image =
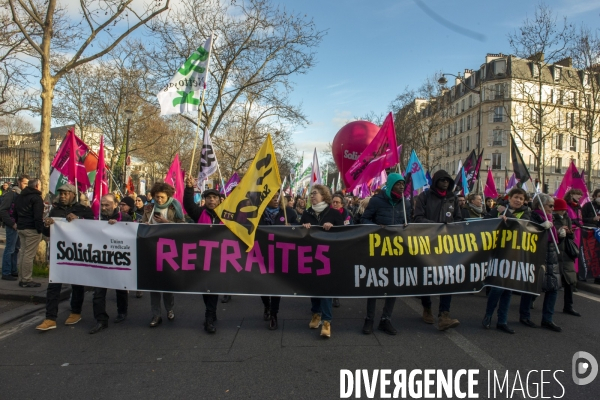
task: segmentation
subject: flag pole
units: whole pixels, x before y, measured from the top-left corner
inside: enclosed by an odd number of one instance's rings
[[[193,174],[193,169],[195,154],[197,146],[198,139],[200,126],[203,107],[205,97],[206,87],[206,80],[205,78],[202,92],[201,101],[198,110],[198,117],[196,133],[192,155],[191,159],[190,170],[190,174]],[[211,48],[209,53],[207,62],[206,67],[206,78],[208,78],[210,61],[210,57],[212,53],[214,37],[214,32],[211,32],[210,46]]]

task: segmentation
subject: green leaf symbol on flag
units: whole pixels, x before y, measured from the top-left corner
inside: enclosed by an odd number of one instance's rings
[[[186,76],[192,72],[196,72],[196,73],[200,74],[204,73],[206,69],[202,66],[195,63],[206,61],[208,59],[209,53],[203,47],[199,47],[186,61],[178,71],[181,75]]]
[[[173,106],[184,104],[200,105],[200,100],[196,98],[193,97],[195,93],[196,92],[189,92],[177,91],[177,94],[182,97],[175,97],[173,100]]]

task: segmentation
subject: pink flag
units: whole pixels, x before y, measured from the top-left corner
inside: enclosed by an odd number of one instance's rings
[[[75,184],[75,179],[77,179],[78,187],[80,191],[85,191],[91,187],[85,166],[84,161],[89,150],[88,146],[79,138],[74,134],[74,128],[71,128],[68,132],[52,162],[52,167],[59,171],[63,175],[67,177],[69,183]]]
[[[386,184],[387,180],[387,173],[383,169],[380,174],[371,180],[370,189],[372,192]]]
[[[489,197],[496,199],[498,197],[498,193],[496,188],[495,183],[492,172],[490,167],[488,167],[488,171],[487,180],[484,189],[484,195],[486,198]]]
[[[108,183],[104,157],[104,152],[103,135],[101,138],[99,151],[98,156],[98,160],[94,184],[93,198],[91,207],[93,211],[95,218],[99,219],[100,213],[100,209],[101,197],[108,193]]]
[[[177,153],[164,179],[164,182],[174,187],[175,189],[175,193],[173,197],[181,203],[179,204],[183,204],[183,193],[185,188],[181,173],[180,162],[178,154]]]
[[[345,180],[348,184],[348,189],[351,189],[369,181],[380,173],[381,171],[398,164],[399,160],[397,148],[396,136],[394,128],[392,112],[390,112],[386,118],[378,133],[364,150],[356,161],[345,174]]]
[[[580,205],[582,206],[589,201],[589,195],[587,187],[585,183],[584,172],[580,173],[577,169],[573,161],[572,160],[569,166],[558,189],[555,193],[555,197],[559,198],[563,198],[568,191],[572,189],[579,189],[583,191],[583,195],[580,201]]]

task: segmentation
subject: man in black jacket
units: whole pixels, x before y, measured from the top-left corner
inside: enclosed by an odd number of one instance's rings
[[[94,316],[97,323],[88,333],[94,334],[108,327],[108,321],[109,317],[106,311],[106,298],[107,288],[94,288],[93,305]],[[112,194],[107,194],[101,198],[101,221],[107,221],[112,225],[118,222],[132,222],[131,217],[125,213],[120,212],[115,196]],[[114,321],[116,323],[120,323],[126,319],[128,308],[128,294],[126,290],[116,290],[117,302],[117,310],[118,314]]]
[[[372,197],[360,220],[361,224],[396,225],[406,225],[411,212],[411,204],[404,199],[405,182],[404,178],[399,173],[391,173],[388,177],[385,190]],[[388,334],[394,335],[398,333],[391,323],[391,316],[394,308],[396,297],[386,297],[381,319],[378,328]],[[367,301],[367,314],[363,328],[363,334],[371,334],[373,329],[373,324],[377,298],[369,298]]]
[[[444,170],[438,170],[432,178],[432,184],[430,189],[419,194],[416,201],[414,216],[414,223],[449,223],[462,221],[462,213],[456,197],[452,191],[455,183],[451,176]],[[451,295],[440,295],[440,301],[438,319],[438,330],[444,330],[458,326],[460,322],[456,319],[451,319],[449,315],[451,300]],[[421,301],[424,309],[423,314],[423,321],[432,325],[434,321],[431,309],[431,296],[422,296]]]
[[[69,222],[78,219],[86,219],[93,220],[94,216],[90,207],[87,207],[77,202],[77,191],[74,185],[68,184],[64,184],[58,190],[58,197],[51,210],[48,217],[44,219],[44,234],[50,237],[50,227],[54,222],[53,218],[64,218]],[[44,331],[55,329],[62,283],[49,283],[47,290],[46,319],[39,325],[35,329]],[[81,320],[81,313],[84,297],[84,286],[73,284],[70,304],[71,308],[71,312],[64,325],[73,325]]]
[[[38,246],[42,238],[43,226],[43,217],[44,205],[41,193],[41,183],[39,179],[33,179],[28,182],[28,186],[24,189],[15,201],[16,219],[19,238],[21,246],[21,250],[19,254],[18,267],[19,286],[29,288],[40,287],[41,283],[32,282],[33,261],[38,249]]]
[[[18,274],[17,261],[20,245],[17,228],[16,219],[15,202],[21,191],[27,187],[29,180],[28,175],[21,175],[18,179],[18,186],[14,187],[2,195],[2,199],[0,205],[0,218],[5,225],[6,239],[5,247],[2,260],[2,280],[17,280]]]

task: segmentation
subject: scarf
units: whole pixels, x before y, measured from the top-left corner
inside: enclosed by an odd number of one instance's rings
[[[279,213],[279,209],[278,207],[272,208],[267,206],[263,214],[263,220],[269,225],[274,225],[275,223],[275,219],[278,213]]]
[[[447,191],[442,191],[436,188],[436,189],[433,190],[440,195],[442,197],[446,197],[447,193]]]
[[[325,210],[328,206],[329,205],[325,202],[323,201],[315,205],[312,205],[313,210],[318,214]]]
[[[468,205],[474,212],[478,214],[482,214],[483,212],[483,207],[478,207],[470,203]]]
[[[161,213],[170,206],[173,205],[173,207],[175,211],[175,218],[181,220],[184,218],[183,215],[183,211],[181,205],[177,200],[172,197],[170,197],[163,205],[159,205],[156,203],[154,203],[154,209],[158,209]]]

